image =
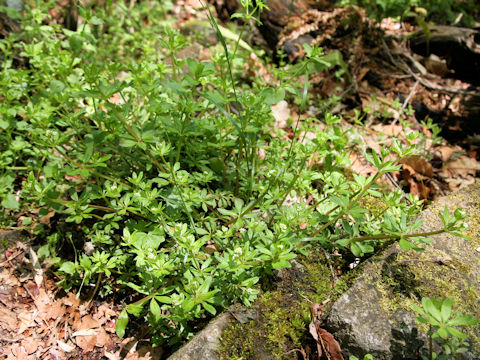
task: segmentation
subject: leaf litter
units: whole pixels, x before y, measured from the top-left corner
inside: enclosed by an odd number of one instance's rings
[[[115,333],[115,322],[119,312],[118,306],[107,302],[84,302],[77,298],[73,292],[64,293],[48,275],[48,266],[40,260],[32,247],[18,240],[8,245],[0,256],[0,358],[9,360],[20,359],[24,360],[45,359],[100,359],[106,357],[110,359],[120,359],[120,350],[133,338],[119,339]],[[138,359],[152,359],[148,353],[141,357],[134,346],[125,358],[133,360]]]

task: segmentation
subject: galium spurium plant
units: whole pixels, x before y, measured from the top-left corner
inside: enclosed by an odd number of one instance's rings
[[[75,33],[49,23],[48,9],[54,2],[34,2],[20,19],[24,32],[0,40],[3,53],[0,86],[4,89],[0,106],[0,162],[1,204],[5,210],[38,210],[39,217],[53,210],[56,222],[50,231],[32,217],[23,218],[23,226],[30,226],[45,243],[38,252],[52,263],[66,290],[74,289],[87,297],[130,294],[135,300],[125,305],[117,323],[117,335],[124,336],[130,316],[145,317],[155,330],[156,342],[171,344],[191,335],[194,321],[216,313],[236,300],[249,305],[256,297],[260,279],[284,267],[315,240],[327,248],[345,249],[359,257],[372,252],[385,240],[397,239],[404,249],[420,248],[426,234],[416,233],[420,223],[408,221],[420,210],[419,201],[398,191],[381,193],[377,184],[382,175],[401,168],[393,159],[415,153],[414,146],[403,147],[398,141],[380,154],[366,153],[365,158],[379,170],[375,176],[367,177],[346,172],[351,129],[340,126],[340,118],[327,113],[322,119],[312,118],[305,111],[311,103],[308,93],[310,74],[332,66],[319,48],[306,47],[307,56],[301,63],[278,70],[279,87],[267,87],[258,77],[247,83],[242,80],[242,65],[247,61],[244,49],[227,43],[210,12],[210,23],[220,42],[210,45],[211,61],[200,61],[193,55],[181,58],[177,53],[188,48],[191,42],[162,17],[168,9],[167,2],[138,2],[129,10],[121,0],[104,9],[80,8],[82,22]],[[273,131],[270,106],[285,98],[298,104],[306,119],[294,119],[293,140],[286,140],[281,131]],[[370,195],[386,205],[376,215],[361,206],[361,199]],[[461,212],[451,216],[446,211],[443,231],[460,231]],[[28,66],[16,66],[18,56],[26,60]],[[312,140],[303,135],[308,132],[315,134]]]
[[[440,360],[457,359],[459,355],[468,351],[469,343],[466,341],[468,337],[465,333],[459,330],[459,327],[471,326],[478,324],[478,320],[472,315],[453,311],[453,303],[452,299],[432,298],[423,297],[422,300],[422,307],[414,305],[414,309],[419,315],[416,319],[418,323],[427,324],[429,327],[427,334],[429,338],[428,355],[423,355],[421,359],[428,360]],[[441,346],[441,354],[434,351],[433,343],[436,342]]]

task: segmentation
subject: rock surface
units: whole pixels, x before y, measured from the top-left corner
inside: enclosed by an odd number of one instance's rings
[[[21,232],[17,230],[6,230],[0,229],[0,250],[2,253],[7,249],[10,244],[21,240]]]
[[[205,359],[212,360],[218,360],[219,358],[217,351],[220,345],[220,338],[223,332],[227,327],[232,315],[227,311],[226,311],[211,322],[191,340],[167,359],[170,360],[201,360]]]
[[[468,188],[440,199],[419,215],[425,223],[420,230],[427,232],[441,228],[442,224],[437,214],[447,205],[451,212],[461,206],[468,214],[466,221],[470,226],[466,234],[475,240],[470,241],[448,234],[434,235],[432,244],[427,246],[424,252],[402,251],[397,245],[393,245],[379,256],[371,259],[354,285],[338,299],[332,307],[326,320],[326,326],[335,336],[341,345],[345,357],[352,355],[360,357],[368,353],[372,354],[375,360],[398,359],[418,359],[419,352],[426,340],[423,330],[418,329],[412,309],[412,304],[418,304],[422,297],[449,297],[453,299],[454,307],[464,313],[476,314],[480,313],[480,254],[477,250],[480,245],[480,185],[476,184]],[[470,353],[465,355],[464,359],[480,359],[480,325],[469,329],[469,339],[473,346]]]

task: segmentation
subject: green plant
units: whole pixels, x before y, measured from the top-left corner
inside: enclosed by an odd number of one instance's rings
[[[195,55],[179,56],[190,44],[190,39],[168,25],[170,20],[161,17],[169,10],[166,2],[138,2],[129,10],[123,0],[101,8],[80,8],[81,26],[74,32],[49,24],[49,10],[53,2],[27,4],[27,18],[22,19],[23,33],[0,40],[3,56],[0,83],[3,90],[0,108],[0,161],[1,203],[5,215],[12,215],[21,209],[32,214],[22,225],[32,229],[41,243],[41,258],[48,258],[66,290],[75,289],[79,296],[91,287],[87,298],[115,294],[123,301],[130,295],[117,322],[117,335],[124,336],[130,316],[145,318],[152,325],[156,343],[172,345],[191,336],[198,323],[238,300],[248,305],[257,297],[259,281],[286,266],[313,241],[362,256],[389,239],[398,239],[404,248],[417,248],[423,234],[411,234],[420,224],[408,225],[410,218],[420,210],[419,202],[410,196],[407,204],[401,191],[382,193],[377,183],[381,176],[400,167],[389,155],[405,156],[416,152],[415,146],[396,145],[379,153],[364,154],[379,171],[375,176],[346,175],[351,128],[341,126],[341,118],[326,113],[322,119],[297,117],[290,142],[271,131],[272,115],[270,107],[285,98],[297,106],[299,115],[313,102],[308,92],[310,75],[339,62],[327,58],[318,47],[306,47],[307,58],[295,65],[272,71],[281,86],[269,87],[258,77],[247,83],[242,79],[242,67],[249,56],[236,38],[232,52],[211,13],[208,18],[220,41],[219,46],[210,45],[211,61],[200,61]],[[366,194],[383,200],[387,205],[381,213],[373,214],[359,204]],[[51,229],[40,223],[39,218],[52,210],[56,215]],[[441,231],[460,231],[456,215]],[[17,57],[27,60],[28,66],[16,66]],[[246,18],[255,14],[248,5]],[[311,141],[306,136],[307,132],[315,134]],[[324,127],[312,126],[321,121]]]
[[[428,356],[422,356],[424,360],[445,359],[457,359],[457,355],[465,353],[468,349],[467,335],[460,331],[457,327],[462,326],[470,326],[478,324],[478,320],[472,315],[465,315],[461,313],[453,312],[451,299],[422,298],[422,307],[414,306],[415,311],[420,315],[415,319],[420,323],[429,325],[429,329],[427,333],[429,340]],[[437,354],[433,349],[433,341],[438,341],[442,347],[441,353]]]
[[[364,360],[373,360],[373,356],[369,354],[368,354],[364,356],[363,359]],[[355,356],[351,356],[350,355],[349,360],[358,360],[360,359]]]

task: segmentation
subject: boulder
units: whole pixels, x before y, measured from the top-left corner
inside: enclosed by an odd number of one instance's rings
[[[217,351],[220,345],[220,338],[223,332],[227,327],[232,316],[230,312],[226,311],[211,321],[208,325],[181,348],[168,358],[168,360],[202,360],[206,359],[213,360],[218,360],[219,358]]]
[[[427,340],[425,333],[426,328],[420,328],[416,322],[412,304],[419,305],[422,297],[453,298],[454,309],[463,313],[478,314],[480,309],[480,184],[475,184],[465,189],[451,194],[436,201],[419,216],[425,222],[420,230],[425,233],[443,227],[437,212],[443,211],[445,204],[452,211],[461,206],[468,214],[466,221],[469,226],[466,234],[474,240],[470,241],[450,234],[442,234],[432,237],[433,241],[423,252],[412,251],[406,252],[394,244],[380,255],[368,261],[354,285],[333,304],[326,319],[325,327],[332,332],[340,344],[345,358],[353,355],[360,357],[368,353],[372,354],[375,360],[410,359],[418,359]],[[480,326],[466,328],[471,346],[470,352],[464,355],[463,359],[480,359]]]

